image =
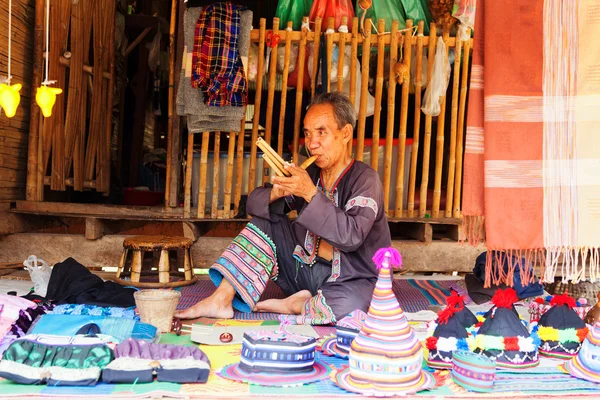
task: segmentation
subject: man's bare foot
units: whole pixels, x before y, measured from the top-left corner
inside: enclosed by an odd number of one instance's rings
[[[225,319],[231,319],[234,315],[232,304],[233,297],[235,296],[235,290],[224,278],[220,285],[214,293],[207,298],[202,300],[191,307],[184,310],[177,311],[174,316],[174,317],[182,319],[194,319],[202,317]]]
[[[312,297],[311,293],[307,290],[303,290],[284,299],[271,299],[262,301],[257,303],[254,309],[255,312],[271,312],[285,314],[294,314],[296,315],[301,314],[302,308],[305,302]]]

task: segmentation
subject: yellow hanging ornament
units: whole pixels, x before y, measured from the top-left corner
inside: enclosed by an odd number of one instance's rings
[[[58,88],[48,87],[47,85],[56,82],[54,81],[49,81],[48,77],[49,47],[49,0],[46,0],[46,46],[45,69],[45,80],[37,90],[36,95],[36,103],[40,108],[44,117],[49,118],[52,114],[52,110],[56,100],[56,95],[61,94],[63,89]]]
[[[36,102],[42,111],[43,116],[47,118],[52,115],[52,109],[56,101],[56,95],[61,94],[63,89],[44,86],[42,86],[37,89],[36,96]]]
[[[17,108],[20,102],[20,94],[19,92],[23,85],[19,84],[12,85],[5,83],[2,84],[0,84],[0,105],[3,109],[5,113],[8,118],[12,118],[16,113]]]

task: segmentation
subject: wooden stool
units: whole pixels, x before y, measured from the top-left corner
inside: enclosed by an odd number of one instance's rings
[[[197,281],[197,277],[194,275],[190,249],[193,243],[191,239],[183,237],[151,236],[136,236],[124,240],[123,244],[124,248],[115,281],[123,285],[147,288],[167,288],[191,285]],[[156,280],[140,279],[158,275],[158,283]],[[171,277],[179,277],[183,279],[171,281]],[[179,268],[183,268],[183,273],[179,272]],[[128,280],[122,279],[129,276]]]

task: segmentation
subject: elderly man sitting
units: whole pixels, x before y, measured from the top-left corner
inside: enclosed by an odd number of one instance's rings
[[[210,277],[218,288],[211,296],[176,314],[180,318],[212,317],[217,318],[233,318],[234,308],[243,312],[256,311],[298,315],[296,323],[329,324],[358,308],[367,312],[377,276],[377,271],[371,259],[377,249],[391,246],[390,232],[384,208],[382,184],[376,171],[369,166],[350,157],[348,153],[348,142],[352,140],[356,117],[354,108],[348,97],[340,93],[329,93],[315,96],[304,119],[305,146],[310,153],[319,157],[307,171],[294,165],[286,166],[291,177],[274,177],[271,185],[255,189],[248,198],[247,211],[253,218],[209,270]],[[288,297],[284,299],[258,301],[269,279],[273,279]],[[290,221],[285,213],[296,209],[298,214],[296,221]]]

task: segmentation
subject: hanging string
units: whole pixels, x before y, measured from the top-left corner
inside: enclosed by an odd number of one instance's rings
[[[11,31],[12,25],[12,0],[9,0],[9,6],[8,27],[8,75],[6,81],[7,85],[8,83],[9,85],[12,78],[11,73],[11,49],[12,35]]]

